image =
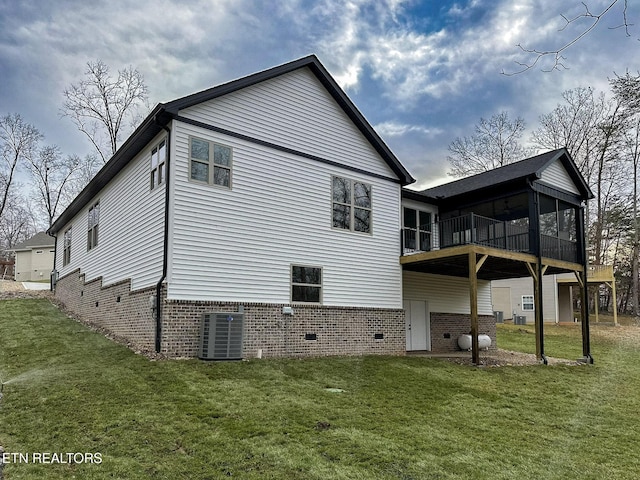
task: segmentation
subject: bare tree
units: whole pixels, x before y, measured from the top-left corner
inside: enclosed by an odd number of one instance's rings
[[[628,71],[625,75],[610,79],[611,89],[620,100],[631,115],[630,127],[625,133],[625,154],[630,163],[632,170],[632,217],[631,228],[633,236],[631,250],[632,257],[631,268],[631,295],[633,307],[633,313],[635,317],[640,317],[640,229],[640,223],[638,203],[638,187],[640,163],[640,74],[633,76]]]
[[[529,56],[531,59],[523,62],[515,62],[519,67],[516,71],[507,73],[503,69],[502,73],[509,76],[520,74],[535,67],[546,59],[550,58],[549,66],[541,68],[543,71],[547,71],[566,69],[564,53],[576,44],[596,28],[603,18],[611,13],[617,4],[622,4],[621,22],[609,28],[620,29],[624,29],[626,36],[630,36],[629,29],[631,25],[628,21],[627,16],[628,0],[610,0],[598,13],[593,13],[585,2],[581,2],[584,9],[583,13],[570,17],[560,15],[565,23],[558,31],[563,32],[573,25],[579,22],[585,22],[586,26],[580,30],[576,35],[571,37],[558,48],[543,50],[525,47],[521,44],[516,45],[520,50]]]
[[[451,165],[450,175],[456,177],[462,177],[484,172],[525,158],[529,152],[520,142],[525,126],[524,120],[519,117],[511,121],[507,112],[503,112],[494,115],[489,119],[481,118],[480,122],[475,127],[475,134],[469,137],[456,138],[448,147],[451,154],[447,158]]]
[[[137,120],[137,108],[147,105],[148,90],[141,73],[136,69],[129,67],[119,71],[116,79],[110,75],[109,68],[104,62],[98,60],[94,62],[88,62],[85,78],[78,83],[72,85],[63,92],[65,99],[62,111],[64,116],[70,117],[80,131],[87,136],[104,163],[116,152],[125,127],[132,127],[126,124],[127,120],[133,123]]]
[[[540,126],[532,132],[531,141],[536,147],[543,149],[551,149],[566,148],[578,166],[586,180],[590,183],[594,168],[594,160],[598,146],[596,139],[598,126],[605,120],[607,106],[604,94],[595,95],[591,88],[580,87],[563,92],[562,97],[565,101],[559,105],[551,112],[540,117]]]
[[[26,166],[31,175],[34,188],[34,194],[37,205],[46,218],[47,226],[51,226],[58,211],[63,207],[67,197],[67,191],[71,185],[71,180],[77,173],[80,163],[80,158],[76,156],[63,157],[57,146],[46,146],[41,149],[37,155],[30,158]]]
[[[42,137],[39,131],[32,125],[27,123],[17,114],[8,114],[0,118],[0,220],[6,208],[10,197],[11,190],[14,185],[16,174],[21,162],[28,160],[34,155],[38,142]]]
[[[37,232],[35,220],[31,212],[28,200],[20,196],[13,191],[8,197],[5,210],[3,215],[0,219],[0,247],[6,250],[27,239]]]
[[[64,193],[63,203],[68,204],[83,190],[103,165],[102,161],[98,159],[97,154],[87,154],[84,158],[74,155],[72,160],[70,157],[69,161],[73,161],[77,166],[74,173],[70,178],[66,186]]]

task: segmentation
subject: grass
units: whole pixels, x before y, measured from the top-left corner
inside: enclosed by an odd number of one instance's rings
[[[434,359],[396,357],[254,360],[241,362],[149,361],[68,319],[46,300],[0,300],[0,377],[6,383],[0,403],[0,443],[7,452],[100,452],[103,463],[61,464],[10,463],[4,467],[5,480],[46,478],[201,479],[235,478],[248,479],[633,479],[640,469],[640,397],[639,347],[628,342],[595,338],[592,342],[595,365],[474,368]],[[578,326],[548,327],[545,331],[547,354],[575,359],[582,355]],[[498,326],[500,347],[535,352],[535,337],[530,326]]]

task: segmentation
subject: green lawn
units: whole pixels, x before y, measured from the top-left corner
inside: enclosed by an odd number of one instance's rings
[[[0,443],[8,453],[101,453],[102,463],[62,464],[9,463],[4,469],[5,479],[211,479],[226,478],[255,479],[636,479],[640,470],[640,348],[631,342],[610,340],[593,335],[594,366],[466,367],[431,358],[371,357],[209,363],[198,361],[149,361],[68,319],[46,300],[0,300],[0,376],[5,383],[0,406]],[[578,326],[546,327],[547,355],[571,358],[582,356]],[[499,326],[498,341],[501,347],[535,352],[535,338],[530,327]]]

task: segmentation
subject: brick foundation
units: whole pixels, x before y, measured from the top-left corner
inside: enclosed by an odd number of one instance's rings
[[[386,309],[319,306],[293,306],[293,315],[282,314],[282,305],[254,303],[234,303],[175,301],[164,299],[162,303],[162,333],[161,352],[171,357],[194,357],[198,355],[200,322],[203,313],[220,312],[237,312],[241,305],[244,311],[243,357],[256,357],[261,349],[262,357],[288,357],[383,354],[388,355],[404,354],[406,350],[404,311],[400,309]],[[131,292],[129,280],[103,287],[101,277],[85,284],[85,277],[77,270],[57,280],[55,295],[68,309],[86,321],[125,339],[138,349],[154,351],[156,322],[154,316],[155,287]],[[315,334],[315,340],[305,340],[306,334]]]
[[[460,351],[457,341],[458,337],[463,334],[469,334],[471,327],[470,315],[466,314],[459,314],[437,313],[432,312],[430,316],[431,338],[432,353],[445,353],[449,352]],[[485,334],[490,336],[492,342],[490,350],[496,349],[496,324],[493,316],[484,315],[480,315],[478,321],[478,334]]]
[[[202,314],[213,312],[237,312],[242,307],[244,314],[243,356],[247,358],[256,357],[260,350],[263,357],[288,357],[383,354],[394,355],[405,353],[404,311],[399,309],[381,309],[317,306],[293,306],[293,315],[282,314],[283,304],[196,302],[168,300],[164,307],[163,350],[171,356],[182,356],[193,357],[198,355],[199,328]],[[315,334],[315,340],[305,339],[308,334]]]
[[[131,292],[129,279],[106,287],[102,287],[102,278],[97,278],[85,284],[85,276],[77,270],[57,280],[55,291],[55,296],[60,301],[71,311],[89,323],[124,338],[140,349],[147,350],[153,350],[155,346],[155,322],[150,298],[155,298],[155,288],[148,288]]]

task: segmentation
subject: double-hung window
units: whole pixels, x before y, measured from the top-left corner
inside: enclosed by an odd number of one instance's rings
[[[372,196],[371,185],[351,180],[343,177],[332,176],[332,226],[335,228],[364,233],[371,233],[372,229]]]
[[[190,179],[212,185],[216,185],[231,188],[232,180],[232,148],[221,144],[190,136],[189,143],[190,169]]]
[[[98,246],[98,227],[99,223],[100,205],[98,201],[89,209],[88,218],[87,245],[87,251],[88,251]]]
[[[521,306],[523,311],[534,311],[534,296],[532,295],[523,295],[522,298],[522,302]]]
[[[314,303],[320,304],[322,301],[322,268],[318,267],[301,266],[297,265],[292,265],[291,270],[291,302]]]
[[[151,156],[151,173],[150,184],[151,190],[165,182],[166,158],[166,140],[162,140],[157,146],[153,148]]]
[[[63,267],[70,263],[71,249],[72,228],[70,227],[64,232],[63,239]]]

